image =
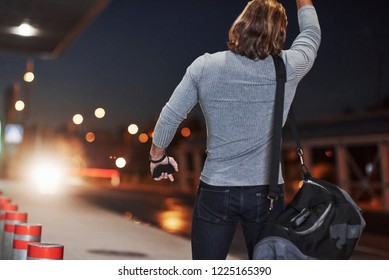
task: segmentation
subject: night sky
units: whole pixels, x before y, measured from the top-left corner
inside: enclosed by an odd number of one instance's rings
[[[145,127],[153,123],[191,62],[200,55],[225,50],[229,28],[248,1],[234,0],[192,0],[144,1],[112,0],[110,4],[61,56],[50,61],[33,56],[36,78],[32,86],[29,119],[30,123],[55,127],[71,120],[73,114],[80,113],[85,117],[84,126],[98,126],[102,128],[114,128],[135,123]],[[361,112],[371,107],[383,104],[383,100],[389,96],[389,40],[388,1],[321,0],[314,1],[322,28],[322,42],[316,62],[313,68],[300,84],[296,100],[298,118],[306,120],[338,115],[345,110]],[[0,89],[3,93],[7,85],[22,81],[27,56],[14,53],[0,53]],[[285,48],[289,47],[298,32],[295,2],[283,0],[283,4],[287,10],[289,25]],[[102,121],[92,117],[96,107],[104,107],[108,113]]]

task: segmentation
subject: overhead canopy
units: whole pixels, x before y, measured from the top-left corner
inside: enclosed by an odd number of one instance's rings
[[[61,54],[72,42],[96,17],[108,4],[110,0],[0,0],[0,51],[20,52],[35,55],[51,58],[54,58]]]

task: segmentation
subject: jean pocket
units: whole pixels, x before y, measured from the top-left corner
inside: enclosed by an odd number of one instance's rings
[[[203,220],[210,222],[227,222],[228,214],[228,208],[229,190],[224,189],[210,188],[199,188],[194,211],[194,217]]]

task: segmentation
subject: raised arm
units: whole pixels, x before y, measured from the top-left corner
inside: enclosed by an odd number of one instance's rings
[[[312,2],[312,0],[296,0],[299,27],[300,33],[293,42],[289,50],[286,50],[286,54],[288,63],[293,69],[298,80],[301,80],[311,68],[316,58],[321,40],[321,32],[317,14]]]
[[[304,6],[306,5],[310,5],[313,6],[313,4],[311,0],[296,0],[297,9],[299,9]]]

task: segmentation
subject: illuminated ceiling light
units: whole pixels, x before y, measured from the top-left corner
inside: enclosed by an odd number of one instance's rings
[[[27,37],[35,36],[39,35],[40,31],[39,30],[28,23],[25,22],[16,27],[10,28],[10,32],[16,35]]]

